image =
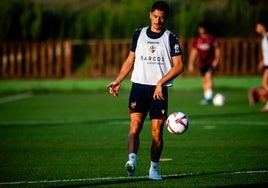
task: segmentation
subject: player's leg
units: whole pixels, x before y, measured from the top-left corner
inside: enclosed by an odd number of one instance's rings
[[[262,112],[268,112],[268,90],[267,92],[268,84],[268,67],[265,67],[262,79],[262,85],[264,89],[263,93],[262,94],[262,101],[266,103],[265,104],[264,107],[259,110]]]
[[[163,92],[164,100],[152,100],[149,112],[150,113],[151,125],[152,144],[151,147],[151,163],[149,171],[149,178],[155,180],[162,180],[162,178],[158,173],[158,168],[159,162],[163,147],[163,131],[164,123],[167,117],[168,96],[168,92],[167,88],[163,87],[162,94]]]
[[[209,104],[212,102],[213,92],[213,68],[211,67],[207,67],[202,70],[202,83],[204,98],[201,102],[200,104],[204,105]]]
[[[129,101],[129,105],[130,119],[131,119],[130,123],[130,127],[128,135],[128,151],[129,153],[128,158],[129,158],[125,165],[125,167],[127,171],[129,176],[134,176],[136,172],[137,160],[137,154],[139,149],[140,141],[139,135],[141,131],[143,126],[144,120],[147,114],[147,107],[143,101],[144,91],[144,87],[138,84],[133,84],[132,87],[130,94]]]
[[[151,121],[151,127],[152,137],[151,154],[151,161],[154,162],[158,163],[162,152],[163,146],[163,129],[164,121],[160,119],[154,119],[152,120]]]
[[[129,153],[133,153],[137,154],[139,148],[140,142],[139,135],[142,129],[145,116],[141,113],[131,113],[130,116],[131,120],[130,124],[130,128],[128,136],[128,149]]]
[[[160,119],[152,119],[151,122],[151,132],[152,136],[151,155],[151,163],[149,171],[149,178],[152,179],[157,180],[161,180],[162,178],[158,173],[158,168],[159,162],[163,148],[163,132],[164,120]]]
[[[128,172],[129,177],[130,176],[134,176],[136,172],[137,160],[137,154],[139,149],[140,141],[139,135],[140,135],[141,130],[142,130],[145,117],[142,113],[131,113],[130,116],[131,120],[130,124],[130,128],[128,136],[128,146],[129,158],[127,162],[126,163],[125,167]]]

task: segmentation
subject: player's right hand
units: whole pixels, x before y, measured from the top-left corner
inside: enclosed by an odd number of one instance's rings
[[[109,87],[109,93],[113,95],[114,96],[118,96],[119,91],[120,87],[120,82],[116,81],[114,81],[112,82],[106,86]]]
[[[264,62],[265,61],[261,60],[258,65],[258,69],[260,73],[261,72],[262,74],[264,67]]]
[[[190,65],[189,64],[188,69],[189,73],[193,74],[194,72],[194,66]]]

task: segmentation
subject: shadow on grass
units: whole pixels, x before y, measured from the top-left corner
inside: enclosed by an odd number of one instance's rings
[[[14,120],[10,121],[6,121],[0,122],[0,128],[21,127],[41,126],[62,126],[74,124],[85,125],[90,125],[95,126],[93,125],[98,125],[103,124],[101,125],[112,124],[117,124],[128,123],[130,119],[126,118],[118,119],[120,118],[116,119],[107,119],[89,120],[17,120],[19,121]]]

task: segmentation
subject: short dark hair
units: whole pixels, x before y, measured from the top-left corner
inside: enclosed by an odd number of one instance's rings
[[[267,20],[263,18],[264,19],[260,19],[256,21],[256,24],[260,24],[264,26],[266,30],[267,28],[268,30],[268,25],[267,27],[268,23],[267,25]]]
[[[205,21],[201,21],[200,23],[199,21],[198,27],[201,27],[205,29],[206,30],[210,29],[209,28],[209,24]]]
[[[165,18],[167,18],[169,14],[169,5],[166,3],[162,1],[158,1],[156,2],[152,5],[151,12],[152,12],[156,9],[164,12],[165,14]]]
[[[201,21],[200,23],[199,21],[198,28],[203,28],[205,31],[205,33],[209,33],[210,31],[210,30],[208,22],[204,21]]]

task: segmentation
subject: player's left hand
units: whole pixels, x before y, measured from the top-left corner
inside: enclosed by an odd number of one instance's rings
[[[162,85],[156,85],[156,87],[153,95],[153,99],[156,100],[164,100],[164,96],[162,92]]]

